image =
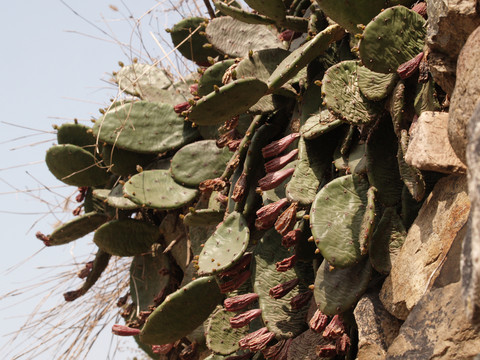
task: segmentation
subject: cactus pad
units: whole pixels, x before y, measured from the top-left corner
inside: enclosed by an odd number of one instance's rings
[[[214,85],[219,87],[223,86],[222,78],[228,68],[235,63],[235,60],[230,59],[218,62],[206,69],[202,75],[198,83],[198,96],[202,97],[214,91]]]
[[[185,205],[192,201],[197,196],[197,190],[184,187],[178,184],[173,180],[168,171],[164,170],[148,170],[135,175],[124,184],[124,194],[135,203],[146,207],[164,210],[176,209]]]
[[[211,315],[205,327],[206,339],[207,347],[214,352],[218,354],[228,355],[238,350],[239,348],[238,341],[248,334],[249,327],[247,326],[235,329],[230,326],[230,318],[236,315],[236,313],[227,311],[221,306],[218,306],[214,312]]]
[[[310,217],[311,229],[317,246],[324,257],[332,266],[342,268],[351,266],[358,262],[362,256],[360,252],[359,241],[360,232],[364,214],[366,210],[367,198],[367,193],[369,186],[367,181],[360,176],[354,175],[346,175],[332,181],[323,187],[318,193],[312,205]]]
[[[237,212],[233,212],[218,226],[215,232],[206,242],[200,254],[198,261],[198,271],[199,275],[212,274],[227,269],[242,257],[249,243],[249,233],[248,225],[243,215]]]
[[[64,144],[69,144],[76,145],[84,149],[94,153],[95,145],[95,138],[92,133],[92,129],[84,125],[75,123],[66,123],[57,128],[57,141],[59,145]]]
[[[94,135],[98,136],[99,140],[115,146],[119,148],[138,153],[160,153],[172,150],[180,147],[196,139],[199,135],[197,130],[191,128],[190,124],[186,123],[183,118],[178,116],[171,105],[165,104],[142,101],[132,103],[128,103],[113,107],[101,118],[96,122],[93,128]]]
[[[348,60],[339,63],[329,68],[325,73],[322,83],[322,93],[325,94],[324,98],[327,108],[340,118],[351,124],[363,124],[376,120],[381,113],[382,109],[382,105],[368,100],[360,91],[358,83],[358,71],[359,65],[358,61]]]
[[[206,29],[207,37],[216,49],[222,53],[234,57],[244,57],[248,55],[249,51],[255,51],[264,49],[279,48],[286,48],[283,44],[277,37],[275,33],[270,30],[267,26],[256,24],[247,24],[229,17],[218,17],[210,21]]]
[[[205,321],[218,304],[221,302],[223,297],[219,290],[217,283],[213,277],[202,277],[191,282],[168,296],[165,300],[148,318],[140,334],[140,340],[145,343],[158,345],[171,343],[189,334]]]
[[[45,159],[47,165],[51,173],[58,179],[68,185],[81,186],[92,186],[101,185],[107,182],[109,177],[105,169],[101,168],[92,153],[78,146],[69,144],[57,145],[52,147],[47,151]]]
[[[354,266],[344,269],[337,269],[339,268],[330,269],[328,264],[325,260],[318,269],[314,286],[314,297],[319,309],[325,314],[331,316],[344,312],[354,306],[355,304],[367,288],[372,272],[372,267],[367,257]]]
[[[203,140],[185,146],[181,149],[173,156],[171,164],[171,174],[174,180],[180,184],[191,187],[197,187],[203,180],[212,179],[220,177],[232,155],[228,147],[218,148],[214,140]]]
[[[62,245],[83,237],[96,229],[109,220],[108,216],[100,213],[90,212],[78,217],[76,217],[72,220],[56,228],[49,236],[48,246]]]
[[[227,120],[236,115],[240,115],[246,111],[259,100],[267,92],[267,85],[262,81],[255,78],[238,79],[230,83],[219,88],[218,92],[214,91],[200,99],[188,112],[187,119],[192,122],[199,125],[213,125],[222,123]]]
[[[159,240],[160,234],[157,227],[141,221],[130,219],[114,220],[104,224],[96,230],[94,237],[94,241],[97,246],[104,251],[112,255],[121,256],[133,256],[149,252],[153,244]]]
[[[398,77],[396,73],[391,73],[387,74],[375,72],[371,70],[364,66],[360,66],[357,68],[358,74],[358,83],[360,90],[365,97],[370,100],[374,101],[378,101],[383,99],[387,97],[392,91],[398,81]]]
[[[383,73],[394,73],[400,65],[410,60],[420,53],[423,49],[426,35],[425,19],[417,13],[403,6],[395,6],[382,12],[371,21],[366,27],[363,33],[363,37],[359,45],[359,53],[364,65],[373,71]]]
[[[153,101],[161,96],[161,90],[169,87],[172,83],[172,78],[165,70],[149,64],[144,64],[137,63],[123,67],[115,74],[114,78],[121,90],[131,95],[140,97],[141,99],[146,100]]]
[[[102,148],[102,158],[105,164],[112,173],[121,176],[126,176],[138,173],[137,172],[137,165],[143,167],[152,162],[156,156],[155,154],[142,154],[125,150],[106,144]]]

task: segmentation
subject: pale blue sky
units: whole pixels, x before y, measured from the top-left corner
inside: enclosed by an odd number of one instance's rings
[[[38,282],[72,268],[54,266],[72,263],[75,257],[94,251],[89,239],[78,241],[76,245],[45,249],[21,265],[22,261],[43,248],[43,244],[34,237],[35,231],[50,232],[58,219],[67,220],[72,216],[56,205],[62,197],[71,195],[75,188],[65,187],[50,174],[43,162],[46,149],[56,141],[51,126],[75,118],[85,122],[98,115],[98,109],[106,104],[115,93],[114,87],[108,84],[109,73],[118,69],[118,60],[129,63],[132,56],[148,58],[137,34],[132,33],[132,22],[124,19],[130,16],[127,5],[136,19],[158,2],[153,0],[86,0],[82,1],[64,0],[68,5],[92,23],[90,24],[76,15],[59,0],[17,0],[4,3],[0,25],[2,51],[0,66],[3,82],[0,92],[0,218],[4,248],[0,254],[1,294]],[[20,336],[12,350],[10,333],[16,331],[27,318],[46,290],[25,292],[17,296],[0,299],[1,333],[0,351],[9,359],[32,345]],[[162,53],[149,32],[163,31],[166,23],[171,24],[178,20],[179,13],[171,12],[167,14],[153,12],[142,18],[142,37],[150,56],[160,58]],[[134,357],[127,352],[113,356],[108,354],[110,335],[101,338],[101,344],[93,348],[87,359],[126,359]],[[47,352],[39,355],[34,359],[58,359],[60,355]],[[122,46],[92,24],[115,36]],[[51,191],[44,190],[25,192],[26,189],[44,188],[49,187]],[[160,10],[170,6],[168,1],[163,1]],[[120,11],[114,12],[108,5],[115,5]],[[50,211],[58,217],[42,215]],[[39,328],[36,335],[40,337],[44,329]],[[82,282],[78,280],[71,287],[79,286]],[[56,295],[53,299],[61,301],[61,295]],[[132,55],[131,48],[140,50]],[[167,52],[167,44],[163,44]]]

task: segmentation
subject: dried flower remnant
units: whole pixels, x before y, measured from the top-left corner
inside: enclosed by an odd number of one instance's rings
[[[180,103],[174,106],[174,110],[177,114],[181,114],[185,111],[189,110],[191,107],[192,106],[190,102],[189,101],[185,101],[185,102]]]
[[[244,255],[244,256],[237,262],[232,266],[220,274],[221,277],[229,276],[230,277],[238,276],[239,273],[249,267],[252,259],[254,255],[250,252],[245,254]]]
[[[256,352],[261,350],[266,347],[269,342],[274,338],[275,338],[275,334],[273,332],[269,332],[267,328],[264,327],[246,336],[239,341],[239,346],[242,348],[251,350],[252,352]]]
[[[170,344],[156,345],[152,345],[152,349],[153,353],[158,354],[166,355],[167,354],[173,349],[174,345],[174,343],[168,343]]]
[[[223,190],[226,186],[226,182],[222,179],[220,178],[216,178],[214,179],[209,179],[204,181],[199,184],[199,189],[201,192],[212,191],[219,191]]]
[[[425,53],[421,52],[420,53],[410,60],[400,65],[397,70],[397,74],[399,75],[401,79],[405,79],[409,77],[417,70],[424,55],[424,54]]]
[[[309,303],[313,295],[314,294],[310,291],[306,291],[308,292],[301,293],[293,297],[290,301],[291,309],[296,310],[300,309],[305,306]]]
[[[270,190],[275,188],[278,186],[285,180],[290,176],[292,175],[295,169],[294,168],[290,168],[288,169],[283,169],[276,172],[270,173],[269,173],[258,181],[258,184],[261,190],[264,191]]]
[[[247,185],[247,175],[243,172],[236,183],[231,196],[231,199],[236,202],[240,202],[243,199]]]
[[[80,187],[78,188],[79,194],[77,194],[76,199],[75,197],[76,202],[80,203],[81,202],[85,199],[87,191],[88,191],[88,187]]]
[[[289,42],[294,40],[302,35],[302,33],[287,29],[282,32],[277,36],[280,41],[285,41]]]
[[[258,294],[254,293],[247,293],[249,294],[244,294],[235,296],[224,300],[224,306],[227,311],[231,311],[232,312],[242,310],[257,300],[258,300]]]
[[[336,348],[337,354],[346,354],[351,344],[351,342],[349,337],[345,332],[341,337],[337,338],[336,343]]]
[[[284,198],[270,204],[266,205],[259,209],[256,213],[255,228],[259,230],[265,230],[273,226],[283,208],[288,204],[288,199]]]
[[[233,328],[241,328],[247,325],[253,320],[261,315],[262,311],[261,309],[253,309],[239,314],[231,318],[230,319],[230,326]]]
[[[417,2],[411,9],[412,11],[416,12],[426,19],[427,16],[427,6],[425,2]]]
[[[269,173],[277,171],[281,169],[296,158],[298,154],[299,150],[295,149],[282,156],[273,159],[265,163],[264,167],[266,172]]]
[[[83,269],[78,272],[77,275],[80,279],[83,279],[87,277],[90,273],[93,267],[93,261],[90,261],[86,263]]]
[[[231,279],[220,283],[219,286],[221,294],[222,293],[228,293],[237,289],[242,285],[249,279],[251,275],[251,271],[244,271],[242,272]]]
[[[298,133],[293,133],[288,135],[281,139],[277,140],[262,148],[262,154],[264,158],[268,158],[273,157],[278,155],[282,152],[300,136],[300,134]]]
[[[196,358],[197,352],[197,343],[194,341],[183,349],[182,350],[179,355],[180,359],[183,360],[192,360]]]
[[[293,268],[296,263],[297,259],[297,256],[295,255],[291,255],[293,256],[284,259],[276,263],[276,270],[280,272],[284,272],[289,270],[289,269]]]
[[[138,335],[141,331],[140,329],[137,329],[122,325],[116,324],[112,326],[112,333],[119,336],[134,336]]]
[[[319,310],[317,309],[316,311],[309,322],[309,325],[310,329],[317,333],[321,333],[326,327],[328,323],[328,316],[324,314]]]
[[[40,240],[44,243],[45,246],[51,246],[51,241],[49,236],[45,235],[39,231],[36,234],[36,238]]]
[[[282,246],[288,248],[295,245],[300,241],[302,233],[302,229],[295,229],[290,231],[282,237]]]
[[[281,284],[279,284],[271,288],[269,292],[270,297],[277,299],[281,298],[287,294],[294,288],[297,286],[299,282],[299,278],[295,278],[295,279],[289,281]]]
[[[316,348],[316,354],[318,357],[327,358],[332,357],[337,355],[336,347],[337,346],[332,344],[328,344],[326,345],[318,345]]]
[[[292,203],[278,218],[275,223],[275,228],[277,232],[283,236],[293,229],[296,221],[296,215],[298,207],[297,203]]]
[[[333,340],[341,336],[345,333],[345,328],[341,317],[337,313],[332,319],[325,329],[322,335],[325,339],[329,340]]]

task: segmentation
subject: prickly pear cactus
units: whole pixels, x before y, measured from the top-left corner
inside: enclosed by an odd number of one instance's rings
[[[119,90],[135,98],[109,104],[91,128],[70,123],[58,127],[58,143],[47,152],[46,162],[55,177],[80,189],[78,213],[86,213],[57,229],[49,236],[36,234],[46,245],[62,245],[94,231],[94,244],[99,248],[94,272],[80,289],[65,296],[71,302],[93,286],[112,257],[130,257],[130,307],[138,309],[126,316],[126,325],[115,325],[113,331],[119,335],[134,335],[142,348],[170,359],[310,359],[313,352],[295,350],[309,343],[320,358],[356,358],[356,323],[339,324],[339,318],[347,318],[366,288],[376,288],[387,273],[427,192],[423,172],[406,164],[403,157],[408,145],[408,131],[417,112],[438,108],[438,90],[425,67],[416,72],[425,39],[425,19],[407,8],[413,1],[363,1],[317,0],[313,7],[309,1],[245,1],[253,10],[242,9],[238,4],[215,0],[216,11],[208,9],[212,18],[183,18],[170,31],[173,43],[182,55],[199,66],[197,71],[177,81],[167,70],[135,62],[114,73]],[[338,325],[337,343],[322,329],[333,315],[330,326]],[[325,15],[337,23],[327,22]]]

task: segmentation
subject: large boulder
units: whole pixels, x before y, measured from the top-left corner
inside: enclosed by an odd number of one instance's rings
[[[449,140],[455,152],[461,161],[466,163],[467,130],[467,125],[472,115],[476,105],[480,97],[480,68],[478,65],[480,62],[480,26],[470,36],[464,46],[459,56],[457,64],[457,76],[455,88],[452,96],[450,105],[448,130]]]
[[[439,180],[431,193],[422,206],[416,219],[409,230],[407,237],[397,257],[392,265],[392,268],[381,289],[380,298],[386,309],[393,315],[400,319],[405,320],[412,309],[431,286],[436,277],[457,234],[467,221],[470,207],[470,201],[467,194],[467,187],[466,176],[451,175]]]
[[[477,0],[427,0],[427,13],[428,17],[427,28],[427,45],[429,49],[429,53],[428,60],[431,72],[435,80],[447,94],[451,95],[455,85],[455,69],[458,56],[469,35],[480,25],[480,17],[477,11]]]

